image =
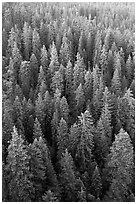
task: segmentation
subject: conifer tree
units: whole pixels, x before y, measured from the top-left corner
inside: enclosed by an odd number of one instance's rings
[[[74,163],[72,157],[70,153],[68,153],[67,148],[65,152],[63,155],[62,159],[60,161],[61,169],[60,180],[62,187],[64,200],[70,202],[75,200],[76,198],[75,199],[76,183],[76,179],[74,169]]]
[[[12,117],[12,112],[10,111],[12,111],[11,107],[12,109],[11,105],[7,104],[7,102],[5,102],[3,106],[4,112],[3,110],[2,121],[2,138],[3,150],[2,155],[5,162],[6,156],[7,148],[9,144],[9,140],[10,141],[12,136],[11,133],[13,129],[13,125],[14,125]]]
[[[22,55],[21,57],[19,50],[17,46],[17,44],[15,41],[14,44],[12,51],[12,58],[14,73],[15,78],[17,82],[18,83],[19,83],[18,78],[19,78],[18,74],[19,76],[19,71],[22,59]]]
[[[111,28],[109,28],[106,33],[105,39],[104,42],[105,46],[108,52],[109,48],[110,50],[112,45],[113,44],[114,38],[113,32]]]
[[[107,80],[107,85],[109,88],[111,84],[111,80],[113,76],[114,68],[114,56],[111,50],[109,50],[108,53],[108,59],[107,57],[108,65],[108,73],[107,77],[108,75]]]
[[[75,124],[71,127],[70,134],[70,150],[79,164],[79,167],[82,171],[85,170],[91,161],[92,159],[92,152],[94,147],[93,138],[95,132],[92,118],[88,110],[87,110],[79,116],[79,120],[77,124]]]
[[[22,61],[20,68],[19,75],[20,84],[23,94],[26,98],[27,99],[28,99],[30,90],[30,81],[31,77],[30,68],[30,63],[26,61]]]
[[[70,48],[69,42],[67,38],[66,33],[64,33],[62,41],[62,46],[61,44],[60,52],[59,56],[61,64],[66,67],[67,64],[70,59],[71,61],[71,57]]]
[[[134,144],[135,130],[135,99],[134,99],[132,94],[129,88],[125,93],[123,97],[119,100],[118,107],[118,116],[122,124],[122,125],[124,128],[130,135],[132,139],[132,140]]]
[[[65,70],[65,88],[64,86],[65,90],[65,95],[69,105],[70,109],[71,112],[71,109],[74,114],[74,111],[72,110],[74,106],[75,102],[75,97],[73,89],[73,70],[72,63],[69,61]]]
[[[27,22],[24,23],[23,32],[23,36],[24,50],[25,54],[24,52],[25,56],[25,59],[28,60],[29,60],[31,52],[32,46],[32,31],[31,26],[29,26]]]
[[[77,60],[74,67],[73,78],[73,82],[74,90],[76,90],[80,84],[80,83],[83,84],[84,84],[84,72],[85,68],[83,60],[83,57],[82,59],[79,53],[77,53]]]
[[[128,83],[128,87],[129,87],[132,81],[132,66],[133,68],[132,62],[130,54],[126,62],[126,68],[125,75],[127,79]]]
[[[33,53],[36,57],[39,62],[40,59],[40,51],[41,45],[40,38],[39,34],[35,28],[34,29],[32,35],[32,51]]]
[[[101,51],[100,60],[101,73],[103,74],[103,80],[106,85],[107,85],[108,77],[108,59],[107,61],[108,55],[107,51],[104,44],[103,47]]]
[[[44,122],[45,116],[44,107],[44,103],[41,95],[39,92],[38,97],[38,99],[37,97],[35,108],[36,116],[41,125],[42,129],[43,129],[44,124],[45,126]]]
[[[12,116],[14,123],[17,127],[19,131],[19,134],[24,133],[24,128],[22,123],[23,119],[23,112],[22,105],[17,95],[16,97],[13,104],[13,111]]]
[[[43,47],[41,49],[41,65],[46,76],[48,69],[48,65],[49,63],[47,50],[44,44]]]
[[[106,159],[109,152],[109,147],[107,138],[105,132],[105,127],[103,126],[103,122],[102,118],[100,118],[97,125],[97,131],[94,137],[95,149],[95,151],[96,159],[100,167],[101,167],[101,169],[104,164]]]
[[[34,189],[33,184],[31,180],[31,176],[30,172],[29,163],[30,156],[28,156],[28,154],[25,144],[24,146],[24,141],[20,135],[19,136],[17,130],[14,125],[12,136],[12,140],[11,138],[10,144],[8,148],[7,165],[7,169],[9,173],[9,191],[10,201],[15,202],[31,202],[33,198],[34,193]]]
[[[94,172],[92,176],[92,185],[91,183],[93,190],[93,195],[97,198],[99,198],[101,194],[102,188],[101,177],[99,171],[99,169],[96,165]]]
[[[50,190],[46,191],[42,197],[42,200],[45,202],[59,202],[59,200],[55,194],[55,193]]]
[[[44,73],[46,83],[49,88],[50,85],[50,75],[48,67],[49,63],[48,55],[45,45],[43,45],[43,47],[41,49],[41,63],[42,69]]]
[[[14,45],[14,43],[17,43],[16,38],[16,34],[14,28],[12,27],[10,32],[9,35],[8,43],[6,55],[9,59],[10,57],[11,56]]]
[[[129,135],[122,129],[121,129],[118,135],[115,136],[115,140],[112,145],[111,150],[110,157],[110,161],[108,162],[108,166],[111,170],[112,168],[112,183],[110,187],[109,195],[110,200],[121,201],[125,201],[128,194],[128,187],[131,182],[133,174],[134,158],[133,152],[133,148]]]
[[[66,121],[62,118],[61,119],[58,127],[57,134],[57,142],[58,150],[57,155],[58,153],[58,158],[61,159],[62,155],[68,146],[69,139],[68,138],[68,130]]]
[[[59,70],[58,53],[57,55],[57,52],[56,47],[54,41],[52,42],[51,51],[50,55],[51,53],[51,55],[49,67],[49,70],[52,77],[55,73],[55,72]]]
[[[38,141],[38,148],[40,149],[42,157],[43,162],[46,168],[46,173],[45,171],[46,179],[46,180],[43,185],[43,189],[47,190],[45,189],[52,189],[56,191],[57,192],[59,192],[58,180],[57,179],[56,173],[53,166],[51,158],[51,155],[48,147],[45,140],[41,137],[40,137]]]
[[[81,113],[83,111],[83,107],[85,102],[85,98],[83,88],[81,83],[76,90],[75,93],[76,95],[75,96],[76,104],[78,112],[79,113]]]
[[[85,99],[87,102],[88,99],[92,99],[93,91],[93,74],[90,70],[86,72],[85,77],[84,91],[85,95]]]
[[[8,35],[4,27],[2,30],[2,56],[6,56],[6,52],[8,43]]]
[[[99,67],[100,55],[101,55],[102,43],[101,35],[100,31],[98,31],[95,38],[95,47],[94,51],[95,49],[94,54],[94,58],[93,62],[95,62],[93,64],[95,68],[96,63]]]
[[[35,55],[36,54],[32,54],[30,58],[30,67],[31,81],[31,86],[34,90],[37,84],[38,78],[38,73],[39,69],[38,65],[38,61]]]
[[[112,90],[114,93],[115,94],[117,95],[115,96],[120,96],[121,94],[121,82],[118,69],[117,68],[114,72],[113,77],[111,82],[111,86]]]
[[[111,114],[109,110],[108,105],[109,104],[105,103],[101,114],[102,123],[104,128],[106,138],[107,138],[108,145],[111,145],[112,138],[112,134],[111,119]]]
[[[68,122],[69,110],[69,108],[66,98],[63,96],[60,101],[60,117],[61,117],[67,122]]]
[[[42,132],[40,124],[37,118],[36,118],[34,123],[34,127],[33,138],[35,139],[36,137],[37,141],[40,137],[44,137]]]
[[[29,145],[29,149],[28,149],[30,157],[30,169],[32,176],[31,180],[32,180],[34,188],[35,188],[35,198],[33,198],[37,201],[39,201],[43,193],[43,188],[42,188],[46,178],[46,167],[44,162],[42,158],[42,154],[40,148],[39,150],[38,140],[35,138],[32,144]]]
[[[63,77],[61,73],[59,72],[61,71],[56,71],[52,79],[51,88],[54,94],[55,93],[56,89],[60,89],[58,90],[62,93],[64,88],[63,83]]]

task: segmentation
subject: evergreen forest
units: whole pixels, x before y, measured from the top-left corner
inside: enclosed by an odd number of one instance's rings
[[[63,2],[2,2],[2,9],[2,201],[7,202],[135,202],[135,197],[135,3],[117,2],[88,2],[83,3]]]

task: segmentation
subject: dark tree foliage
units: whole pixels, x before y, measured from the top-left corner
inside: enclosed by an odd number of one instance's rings
[[[116,201],[133,202],[135,198],[135,167],[134,163],[135,155],[135,2],[83,2],[78,3],[72,2],[2,2],[2,9],[2,132],[2,200],[8,202],[91,202]]]

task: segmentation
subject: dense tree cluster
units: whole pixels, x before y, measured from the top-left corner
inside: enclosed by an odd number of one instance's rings
[[[3,90],[2,99],[3,112],[2,159],[3,178],[2,183],[3,195],[3,201],[10,202],[54,202],[61,201],[86,202],[121,201],[132,202],[135,198],[135,167],[134,163],[135,153],[135,33],[135,18],[134,3],[18,3],[2,3],[2,76]]]

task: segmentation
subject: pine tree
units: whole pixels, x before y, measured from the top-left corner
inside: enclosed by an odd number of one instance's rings
[[[73,70],[72,63],[69,61],[65,70],[65,95],[70,106],[71,107],[72,107],[71,103],[72,104],[74,100],[73,83]]]
[[[93,97],[96,91],[99,87],[100,75],[100,71],[98,66],[96,65],[94,69],[93,67]]]
[[[23,36],[24,50],[25,59],[28,60],[29,60],[31,52],[32,46],[32,31],[31,26],[29,26],[27,22],[24,23],[23,32]]]
[[[105,39],[104,42],[105,46],[108,52],[109,48],[110,50],[112,45],[113,44],[114,38],[113,30],[110,28],[109,28],[106,33]]]
[[[132,139],[134,145],[135,133],[135,99],[134,99],[132,94],[129,88],[125,93],[123,97],[119,100],[118,107],[118,116],[122,124],[122,125],[124,128],[130,135]]]
[[[17,95],[16,97],[13,104],[13,111],[12,116],[14,123],[17,127],[19,131],[19,134],[24,133],[24,128],[22,123],[23,119],[23,112],[22,105]]]
[[[33,198],[34,192],[33,183],[32,185],[30,170],[29,166],[29,162],[30,156],[28,156],[28,154],[25,144],[24,146],[24,141],[20,135],[19,136],[17,130],[14,125],[12,136],[12,140],[11,138],[10,144],[8,148],[7,165],[7,169],[9,173],[8,178],[9,176],[9,191],[10,201],[15,202],[31,202]]]
[[[57,88],[58,89],[59,89],[62,94],[64,88],[63,83],[63,77],[61,73],[59,72],[61,71],[56,71],[52,79],[51,88],[54,94]]]
[[[66,98],[63,96],[60,101],[60,117],[61,117],[67,122],[68,122],[69,112],[69,108]]]
[[[75,96],[76,104],[78,112],[79,113],[81,113],[83,111],[83,107],[85,102],[85,98],[83,88],[81,83],[76,90],[75,93],[76,95]]]
[[[67,38],[66,33],[64,33],[62,41],[62,44],[60,50],[59,59],[60,57],[60,62],[62,65],[66,67],[67,64],[70,59],[71,61],[71,57],[70,48],[69,42]]]
[[[132,81],[132,68],[133,70],[132,66],[133,68],[132,62],[130,54],[126,62],[126,68],[125,75],[127,79],[128,83],[128,87],[129,87]]]
[[[126,197],[128,194],[128,187],[131,182],[132,176],[133,176],[134,160],[133,148],[129,135],[122,129],[121,129],[118,135],[115,136],[115,140],[112,145],[111,150],[110,157],[110,161],[108,162],[108,166],[111,170],[112,168],[112,179],[113,177],[112,183],[110,187],[109,195],[108,195],[110,199],[111,199],[114,201],[125,201]]]
[[[21,64],[19,74],[20,85],[24,96],[27,98],[25,99],[28,99],[30,90],[30,78],[31,80],[30,76],[31,78],[30,71],[30,63],[26,61],[23,61]]]
[[[45,126],[44,122],[45,116],[44,107],[44,103],[41,95],[39,92],[38,97],[36,101],[35,110],[36,116],[41,125],[43,131],[43,126]]]
[[[85,77],[84,91],[85,95],[85,100],[88,101],[88,99],[92,99],[93,91],[93,74],[90,70],[86,72]]]
[[[98,198],[100,197],[102,189],[101,177],[99,171],[99,169],[96,165],[94,172],[92,176],[92,185],[91,183],[93,190],[93,192],[92,192],[95,197]]]
[[[59,202],[59,200],[56,196],[55,193],[50,190],[46,191],[42,197],[42,200],[45,202]]]
[[[100,31],[98,31],[95,38],[95,42],[94,57],[93,64],[95,68],[96,65],[99,66],[100,56],[101,55],[102,43],[101,35]]]
[[[34,90],[35,89],[37,84],[38,78],[38,72],[39,70],[38,61],[35,55],[36,54],[32,54],[30,58],[30,67],[31,81],[31,86]]]
[[[60,180],[62,187],[63,192],[63,196],[64,200],[70,202],[70,201],[74,201],[76,198],[75,199],[76,183],[76,179],[74,169],[74,163],[72,157],[70,153],[68,153],[67,148],[65,152],[63,155],[62,159],[60,161],[61,169]]]
[[[6,56],[6,52],[8,44],[8,34],[5,29],[4,27],[2,30],[2,56]]]
[[[44,137],[41,129],[40,124],[37,118],[36,117],[34,124],[34,130],[33,134],[34,140],[36,137],[37,141],[40,137]]]
[[[46,46],[47,49],[49,45],[48,38],[48,25],[47,24],[43,22],[43,18],[40,23],[40,27],[39,31],[41,44],[42,45]]]
[[[97,125],[97,131],[94,137],[95,149],[95,151],[96,159],[100,167],[101,167],[101,169],[104,164],[106,160],[107,156],[109,152],[109,149],[108,140],[105,133],[105,127],[103,126],[103,122],[102,118],[100,118]]]
[[[47,90],[47,86],[44,80],[42,80],[39,87],[39,92],[41,95],[43,99]]]
[[[51,56],[49,67],[49,70],[51,74],[52,77],[55,73],[55,72],[59,70],[58,53],[57,55],[57,52],[56,47],[54,41],[52,43],[51,50],[51,54],[50,52]]]
[[[111,86],[112,90],[114,93],[115,94],[117,95],[115,96],[120,96],[121,94],[121,82],[118,69],[117,68],[114,72],[113,77],[111,82]]]
[[[111,80],[113,76],[114,68],[114,56],[111,50],[109,50],[108,55],[107,62],[108,60],[108,70],[107,81],[107,85],[109,88],[111,84]]]
[[[44,74],[46,83],[49,88],[50,82],[50,75],[48,67],[49,63],[48,54],[45,46],[44,44],[41,50],[41,64]]]
[[[83,60],[83,57],[82,59],[79,53],[77,53],[77,60],[74,67],[73,78],[73,82],[74,90],[76,90],[80,84],[80,83],[83,84],[84,84],[84,72],[85,68]]]
[[[101,51],[100,60],[101,73],[103,74],[103,80],[106,85],[107,85],[108,77],[108,61],[107,57],[108,59],[108,54],[106,49],[104,44]]]
[[[34,29],[32,35],[32,51],[33,53],[36,57],[39,62],[40,59],[40,51],[41,45],[40,38],[39,34],[35,28]]]
[[[9,140],[10,141],[12,136],[11,131],[12,133],[14,122],[13,124],[12,113],[12,107],[10,102],[8,105],[8,100],[4,102],[3,108],[2,123],[2,140],[3,148],[2,157],[5,162],[7,152],[7,148],[9,144]]]
[[[106,138],[107,138],[108,145],[111,145],[112,139],[112,134],[111,119],[111,114],[109,110],[108,105],[109,104],[105,103],[101,114],[102,123],[104,128]]]
[[[93,138],[95,130],[94,131],[93,121],[91,116],[88,110],[80,115],[78,123],[73,125],[70,130],[70,143],[69,148],[72,153],[72,154],[78,163],[79,165],[79,167],[82,171],[86,169],[91,161],[92,159],[92,152],[94,147]]]
[[[10,32],[9,35],[8,44],[6,54],[6,55],[9,59],[12,54],[12,51],[15,43],[17,43],[16,38],[16,34],[14,28],[12,27]]]
[[[17,46],[17,44],[15,41],[12,51],[12,58],[13,62],[12,60],[13,63],[14,75],[17,82],[18,83],[19,83],[18,80],[19,76],[17,75],[19,75],[19,71],[22,59],[22,55],[21,57],[19,50]]]
[[[92,30],[92,31],[88,33],[88,36],[86,40],[86,44],[87,58],[90,63],[90,67],[92,67],[93,63],[93,58],[94,44],[95,37],[94,30]]]
[[[29,145],[29,149],[28,149],[30,157],[30,169],[32,176],[31,180],[32,180],[34,188],[35,188],[35,201],[39,201],[43,193],[43,188],[42,188],[44,184],[46,177],[46,167],[44,162],[42,158],[42,154],[40,149],[39,147],[39,143],[37,139],[35,138],[32,144]]]
[[[51,158],[51,155],[48,147],[45,140],[41,137],[40,137],[38,141],[38,148],[40,149],[42,157],[43,162],[46,168],[46,173],[45,171],[46,179],[43,185],[43,189],[52,189],[56,191],[57,192],[59,192],[58,180],[57,179],[56,173],[53,166]]]
[[[62,118],[61,119],[58,127],[57,134],[57,140],[58,152],[57,152],[59,160],[61,158],[62,156],[62,155],[66,149],[68,145],[69,140],[68,139],[68,129],[66,121]]]

